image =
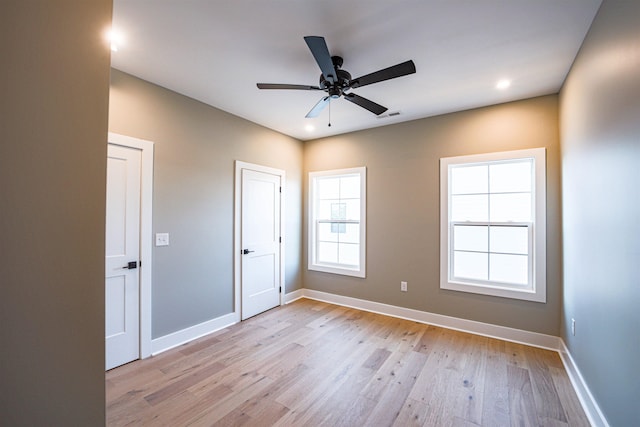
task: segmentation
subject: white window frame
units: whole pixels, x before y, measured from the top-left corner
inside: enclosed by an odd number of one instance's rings
[[[443,289],[546,303],[546,152],[545,148],[530,149],[474,155],[440,158],[440,286]],[[450,180],[452,168],[460,165],[487,164],[512,161],[524,159],[533,159],[532,222],[469,222],[451,221],[451,207]],[[459,278],[453,277],[453,225],[484,225],[486,224],[527,227],[529,235],[529,284],[525,286]]]
[[[308,238],[308,269],[311,270],[343,275],[366,278],[366,167],[356,167],[352,168],[313,172],[309,172],[309,193]],[[360,221],[330,221],[328,222],[351,223],[359,223],[359,266],[353,266],[336,263],[321,263],[316,261],[317,247],[318,243],[317,236],[317,227],[319,222],[327,222],[317,218],[316,203],[316,190],[315,188],[316,178],[333,177],[343,177],[350,175],[360,175]]]

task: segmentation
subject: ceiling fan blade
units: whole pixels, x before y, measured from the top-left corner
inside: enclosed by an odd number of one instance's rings
[[[321,70],[325,78],[328,82],[333,83],[336,81],[336,72],[324,38],[319,36],[305,36],[304,39]]]
[[[305,90],[322,90],[317,86],[302,85],[290,84],[281,84],[261,83],[257,83],[257,87],[260,89],[282,89]]]
[[[366,75],[351,80],[350,85],[351,88],[355,88],[403,76],[415,73],[416,71],[415,65],[412,60],[404,62]]]
[[[329,103],[331,98],[329,96],[325,96],[327,97],[324,97],[309,111],[305,117],[308,118],[313,118],[317,117],[320,113]]]
[[[370,100],[352,93],[347,93],[349,94],[344,94],[344,98],[349,101],[366,109],[377,115],[379,115],[387,111],[387,108],[376,103]]]

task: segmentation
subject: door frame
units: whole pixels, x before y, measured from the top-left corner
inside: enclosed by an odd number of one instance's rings
[[[241,255],[242,245],[241,235],[242,229],[242,170],[247,169],[259,172],[276,175],[280,177],[280,185],[281,189],[280,200],[280,235],[282,239],[280,246],[280,283],[281,291],[279,295],[279,305],[283,305],[284,298],[283,297],[286,291],[285,280],[285,244],[286,240],[285,235],[285,183],[286,174],[284,170],[269,167],[236,160],[235,165],[234,212],[234,241],[233,248],[234,254],[233,258],[234,262],[234,309],[235,319],[237,322],[241,321],[241,316],[242,306],[241,301],[242,297],[241,292],[242,279],[241,270],[241,265],[242,259]]]
[[[139,346],[141,360],[152,355],[152,342],[151,327],[152,323],[151,314],[152,261],[152,219],[154,142],[109,132],[108,137],[108,144],[141,150],[141,184],[140,207],[140,250],[139,259],[141,263],[139,270],[139,284],[140,298],[139,315],[140,339]]]

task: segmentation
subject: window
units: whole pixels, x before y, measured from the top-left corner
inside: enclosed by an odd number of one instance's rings
[[[366,167],[309,173],[309,269],[313,270],[360,277],[365,277],[365,257],[366,247],[365,243],[366,193]]]
[[[442,158],[440,163],[441,181],[441,288],[497,296],[541,302],[546,302],[546,259],[545,148],[457,157]]]

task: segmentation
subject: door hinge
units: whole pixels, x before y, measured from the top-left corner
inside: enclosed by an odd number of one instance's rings
[[[282,237],[279,237],[279,243],[282,243]]]
[[[282,193],[282,188],[280,185],[279,190],[279,192]]]
[[[280,285],[279,289],[279,293],[282,293],[282,288]]]

